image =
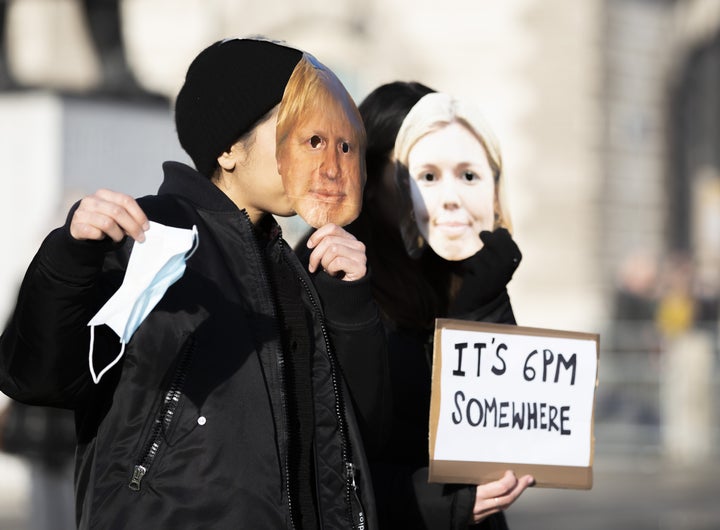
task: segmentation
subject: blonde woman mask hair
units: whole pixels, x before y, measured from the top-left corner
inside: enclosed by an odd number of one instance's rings
[[[308,54],[305,54],[294,70],[287,84],[278,112],[277,137],[277,152],[278,168],[287,194],[293,204],[294,210],[310,225],[317,228],[330,222],[344,227],[358,217],[362,203],[362,191],[366,180],[365,159],[366,140],[364,127],[356,105],[340,81],[331,71]]]
[[[396,176],[404,202],[401,229],[407,250],[411,256],[418,257],[426,241],[439,256],[451,261],[462,260],[476,253],[483,245],[478,234],[484,230],[493,230],[501,227],[511,229],[510,220],[503,196],[502,159],[497,140],[476,106],[443,93],[431,93],[420,99],[407,115],[398,133],[395,146]]]

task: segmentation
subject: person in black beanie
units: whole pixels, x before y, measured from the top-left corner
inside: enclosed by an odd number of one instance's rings
[[[377,528],[374,497],[361,437],[368,436],[387,401],[384,336],[367,274],[364,245],[334,223],[321,226],[310,237],[309,271],[295,258],[272,215],[294,215],[293,202],[284,191],[275,154],[277,113],[287,84],[297,67],[311,63],[318,75],[327,69],[300,50],[260,38],[220,40],[205,49],[192,61],[174,107],[178,137],[197,169],[174,161],[163,164],[165,178],[157,195],[134,199],[122,193],[102,189],[82,199],[70,211],[65,225],[49,233],[26,273],[13,316],[0,339],[0,390],[18,401],[72,409],[75,413],[78,437],[75,481],[78,528],[267,528]],[[194,232],[197,245],[192,255],[178,255],[185,264],[124,345],[118,362],[101,377],[91,374],[92,364],[115,358],[119,338],[109,326],[98,325],[90,336],[88,323],[122,283],[132,251],[156,230],[156,223]],[[88,340],[92,341],[88,371]]]
[[[396,81],[376,88],[358,106],[367,131],[366,159],[368,175],[361,215],[346,228],[365,243],[375,299],[379,305],[387,334],[393,409],[389,443],[369,455],[375,489],[380,528],[449,529],[481,528],[488,530],[508,529],[504,512],[533,481],[530,476],[516,477],[510,470],[499,480],[480,486],[428,483],[428,432],[431,386],[434,319],[444,317],[509,324],[516,323],[507,287],[521,259],[521,252],[511,237],[508,210],[502,199],[503,172],[500,151],[489,130],[461,105],[446,105],[449,98],[420,83]],[[488,164],[484,167],[492,185],[490,216],[473,235],[475,240],[461,248],[460,256],[446,253],[448,245],[442,238],[426,239],[427,225],[420,234],[417,224],[425,219],[412,207],[410,179],[440,186],[441,180],[453,178],[460,187],[479,182],[478,168],[470,166],[471,154],[465,151],[462,164],[452,165],[454,150],[446,149],[444,159],[408,170],[408,151],[433,131],[444,130],[450,123],[461,124],[481,146]],[[443,192],[443,207],[454,214],[461,212],[463,197],[453,196],[449,190]]]

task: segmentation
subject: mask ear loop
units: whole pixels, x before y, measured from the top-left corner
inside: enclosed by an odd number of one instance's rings
[[[197,249],[199,245],[199,235],[196,224],[192,226],[193,239],[193,245],[189,251],[186,254],[184,259],[186,261],[194,254]]]
[[[90,343],[88,360],[90,372],[93,380],[95,384],[98,384],[102,376],[119,362],[124,352],[125,344],[121,340],[121,348],[119,353],[116,358],[96,375],[94,368],[93,360],[94,338],[94,330],[95,326],[90,326]]]

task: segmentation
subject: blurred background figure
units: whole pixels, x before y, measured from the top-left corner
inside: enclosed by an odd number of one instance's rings
[[[667,339],[672,339],[688,332],[696,325],[698,313],[695,292],[695,281],[694,266],[690,257],[683,253],[668,256],[660,279],[662,284],[657,286],[660,294],[656,310],[654,315],[657,328],[661,335]]]
[[[702,466],[713,456],[716,391],[714,387],[714,374],[717,363],[717,355],[715,341],[716,331],[709,327],[704,319],[710,317],[712,305],[708,299],[701,300],[696,263],[687,252],[678,251],[667,256],[660,275],[659,288],[660,294],[655,318],[655,322],[662,341],[662,361],[660,382],[661,437],[665,456],[673,465]]]
[[[620,264],[617,276],[617,284],[614,298],[613,317],[614,327],[612,331],[612,347],[615,352],[644,353],[657,354],[659,345],[654,321],[658,301],[659,277],[657,259],[645,250],[637,250],[630,253]]]
[[[600,340],[606,344],[602,358],[604,374],[602,389],[598,397],[597,414],[603,421],[623,424],[640,425],[653,431],[658,428],[659,414],[656,382],[659,376],[660,337],[656,322],[659,288],[659,275],[657,259],[650,251],[641,248],[630,251],[621,261],[617,269],[609,327]],[[646,378],[639,378],[630,382],[623,374],[645,374]]]

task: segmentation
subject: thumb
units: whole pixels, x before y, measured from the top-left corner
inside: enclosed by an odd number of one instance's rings
[[[509,231],[504,228],[499,228],[492,232],[488,231],[480,232],[479,237],[483,243],[483,247],[480,252],[486,250],[495,254],[508,263],[517,267],[522,259],[522,254],[519,248],[513,239]]]

